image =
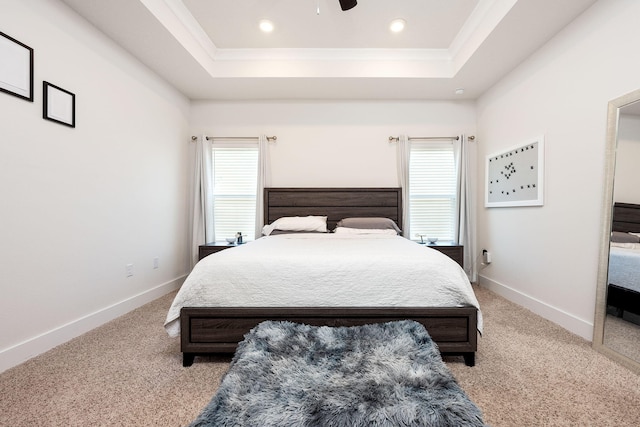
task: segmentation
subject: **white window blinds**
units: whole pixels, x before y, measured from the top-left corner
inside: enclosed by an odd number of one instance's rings
[[[228,237],[234,237],[237,232],[241,232],[244,240],[255,240],[256,204],[257,179],[258,161],[258,147],[239,147],[219,146],[213,145],[213,170],[214,236],[216,241],[221,241]]]
[[[409,176],[409,198],[410,238],[415,238],[415,234],[422,234],[428,237],[436,237],[440,240],[449,241],[455,240],[456,187],[457,183],[454,157],[453,144],[449,142],[411,142],[410,147]]]

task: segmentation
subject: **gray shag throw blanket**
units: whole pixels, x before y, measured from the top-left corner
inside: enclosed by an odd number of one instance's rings
[[[462,390],[442,360],[438,350],[422,324],[406,320],[352,327],[317,327],[289,322],[265,321],[250,331],[240,344],[215,396],[191,426],[195,427],[208,426],[346,426],[484,426],[480,411]]]

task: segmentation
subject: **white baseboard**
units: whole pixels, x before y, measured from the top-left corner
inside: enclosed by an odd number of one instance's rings
[[[143,305],[179,288],[185,280],[186,275],[160,285],[107,307],[22,342],[0,351],[0,373],[11,368],[91,330],[127,313]]]
[[[538,315],[559,325],[573,333],[589,341],[593,340],[593,324],[583,319],[577,317],[560,309],[498,282],[481,275],[478,276],[480,286],[484,287],[509,300],[528,309]]]

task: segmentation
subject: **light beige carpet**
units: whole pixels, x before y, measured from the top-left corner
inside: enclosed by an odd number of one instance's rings
[[[223,358],[198,358],[192,367],[182,368],[178,340],[167,337],[162,324],[174,294],[170,294],[0,375],[0,426],[183,426],[193,420],[212,397],[230,359]],[[592,350],[588,342],[482,288],[475,288],[485,317],[485,335],[480,338],[476,367],[466,367],[461,358],[445,358],[462,387],[483,412],[485,421],[492,426],[630,426],[640,425],[640,377]]]

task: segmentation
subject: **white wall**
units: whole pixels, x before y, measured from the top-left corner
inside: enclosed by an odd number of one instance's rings
[[[640,2],[633,0],[600,0],[534,55],[479,99],[477,107],[480,157],[544,133],[546,139],[546,175],[545,205],[540,207],[478,209],[478,247],[492,251],[493,264],[481,271],[481,283],[588,339],[592,337],[603,191],[606,117],[608,101],[640,87],[640,57],[637,52],[640,29],[636,18],[640,15]],[[484,171],[480,168],[477,179],[484,179]]]
[[[616,165],[614,183],[614,193],[613,198],[614,202],[631,203],[640,204],[640,188],[638,184],[639,179],[638,166],[640,159],[640,115],[620,114],[619,119],[619,129],[616,152]]]
[[[0,325],[0,372],[177,287],[187,270],[188,258],[186,253],[189,101],[56,0],[0,0],[0,30],[33,48],[35,53],[35,103],[0,93],[0,191],[2,207],[0,211]],[[42,83],[43,79],[76,94],[76,125],[73,129],[42,119]],[[134,263],[134,277],[125,278],[125,264]],[[153,257],[159,257],[159,269],[153,269]]]
[[[307,187],[354,186],[398,186],[398,179],[396,165],[396,145],[388,142],[388,137],[403,134],[411,136],[454,136],[462,133],[471,134],[475,133],[475,115],[473,102],[372,102],[368,101],[338,102],[317,101],[301,102],[193,102],[190,124],[194,135],[206,134],[210,136],[256,136],[260,134],[277,135],[277,142],[269,145],[272,170],[272,186],[278,187],[297,186]]]

